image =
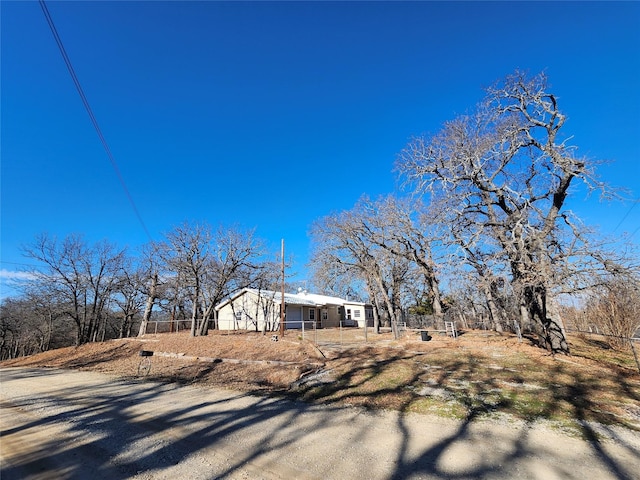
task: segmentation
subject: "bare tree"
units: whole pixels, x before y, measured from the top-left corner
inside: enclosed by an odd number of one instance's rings
[[[5,359],[28,355],[40,352],[39,344],[43,341],[39,337],[37,329],[33,327],[32,312],[26,301],[18,299],[7,298],[1,302],[0,319],[0,358]]]
[[[186,222],[176,227],[165,235],[166,240],[161,251],[162,256],[168,267],[176,275],[183,280],[190,293],[191,304],[191,336],[196,336],[198,314],[201,309],[200,301],[202,293],[202,281],[210,260],[211,234],[211,227],[207,224],[190,224]]]
[[[83,331],[85,322],[87,287],[86,278],[81,264],[82,258],[88,255],[87,247],[79,236],[68,236],[61,243],[45,234],[38,236],[32,244],[24,248],[25,256],[40,261],[47,266],[47,272],[39,274],[36,282],[56,296],[65,307],[65,313],[74,321],[76,328],[76,346],[84,342]]]
[[[143,315],[144,331],[141,324],[141,336],[146,330],[146,324],[144,320],[146,318],[148,323],[151,316],[153,306],[157,304],[160,310],[164,312],[169,318],[169,331],[173,332],[180,329],[180,323],[190,320],[191,312],[191,294],[187,284],[181,273],[173,271],[167,264],[156,273],[148,278],[148,287],[146,292],[148,296],[145,308],[145,315]]]
[[[529,78],[520,71],[487,89],[486,97],[473,113],[461,116],[445,124],[441,132],[430,138],[418,138],[411,142],[400,155],[398,167],[420,193],[430,193],[432,201],[440,204],[441,211],[447,211],[447,223],[465,226],[468,239],[473,239],[477,248],[497,248],[509,270],[522,303],[521,314],[540,326],[541,343],[552,352],[569,353],[562,320],[555,305],[555,272],[563,266],[562,245],[558,244],[558,230],[572,234],[573,220],[564,208],[570,186],[576,180],[582,180],[590,188],[606,189],[594,177],[592,167],[586,159],[578,158],[560,134],[567,117],[559,110],[557,98],[547,90],[547,81],[544,73]]]
[[[199,335],[206,335],[216,305],[233,292],[243,288],[258,285],[265,280],[265,275],[272,272],[267,266],[259,261],[263,254],[263,242],[255,237],[254,231],[243,231],[238,228],[227,228],[219,227],[213,237],[209,257],[202,281],[202,293],[203,315],[198,331]]]
[[[105,327],[105,314],[117,276],[122,267],[124,251],[107,242],[100,242],[94,246],[88,246],[80,235],[69,235],[60,242],[54,237],[42,234],[30,245],[23,248],[26,256],[39,261],[45,265],[45,271],[39,273],[36,281],[42,290],[46,291],[59,300],[60,304],[64,306],[66,315],[73,320],[76,327],[76,345],[97,340],[99,331]]]
[[[165,266],[161,252],[164,246],[155,242],[150,242],[142,247],[140,260],[134,277],[136,284],[136,289],[147,298],[144,303],[144,309],[137,337],[143,336],[146,332],[156,300],[161,295],[160,291],[162,286],[160,282],[160,274]]]
[[[49,291],[38,287],[38,285],[29,285],[26,290],[25,294],[22,298],[28,307],[27,314],[21,323],[26,324],[32,323],[34,330],[38,331],[41,339],[40,350],[44,351],[70,345],[73,338],[73,330],[68,323],[64,310],[57,297]],[[29,317],[31,322],[24,321]]]
[[[479,290],[484,296],[488,313],[489,319],[494,330],[500,332],[504,330],[503,324],[505,320],[506,313],[499,308],[498,285],[505,283],[505,276],[500,274],[503,270],[499,261],[495,262],[496,256],[493,251],[487,251],[477,247],[474,241],[469,241],[464,234],[459,234],[457,225],[452,225],[451,229],[453,236],[455,242],[459,245],[461,254],[460,262],[471,266],[476,276],[476,285]],[[462,273],[458,268],[458,274]]]
[[[233,291],[254,285],[266,272],[261,260],[263,253],[263,242],[255,237],[254,231],[243,231],[236,227],[220,227],[214,232],[207,223],[193,224],[186,223],[175,228],[167,234],[161,252],[174,283],[174,291],[178,297],[182,286],[188,290],[191,307],[191,336],[206,335],[214,312],[214,307]]]
[[[442,307],[438,269],[433,253],[433,246],[440,243],[436,229],[438,225],[430,220],[429,216],[418,200],[414,199],[399,199],[391,195],[373,202],[364,196],[353,210],[359,213],[360,229],[360,235],[365,236],[373,244],[415,265],[418,269],[427,288],[426,292],[434,313],[438,319],[442,317]]]
[[[402,307],[403,285],[409,267],[407,260],[378,245],[373,239],[365,221],[363,213],[358,206],[352,210],[325,217],[314,223],[311,230],[314,246],[314,251],[311,262],[312,268],[326,278],[333,272],[342,278],[355,279],[362,281],[377,312],[384,310],[389,317],[392,327],[399,321]],[[380,325],[376,324],[376,332]]]
[[[125,251],[116,249],[115,245],[104,240],[96,244],[89,250],[89,254],[83,257],[82,262],[90,293],[88,318],[84,327],[84,338],[88,341],[104,340],[106,332],[108,308],[123,269],[125,257]]]
[[[118,327],[118,338],[124,338],[131,336],[135,318],[139,316],[145,303],[144,287],[145,279],[145,271],[135,267],[133,262],[130,258],[128,262],[123,269],[118,282],[114,290],[113,303],[117,306],[121,313],[122,317]]]
[[[315,290],[324,294],[344,298],[364,298],[369,296],[370,289],[365,284],[365,282],[356,268],[346,264],[337,262],[333,256],[334,252],[328,250],[324,250],[320,244],[316,244],[310,264],[311,274],[311,282]]]
[[[610,335],[610,344],[619,347],[628,345],[628,338],[632,337],[640,328],[640,279],[618,278],[613,277],[607,282],[595,289],[582,313],[588,323],[596,327],[599,332]]]
[[[41,293],[31,287],[24,295],[18,298],[5,298],[0,303],[0,359],[6,359],[29,355],[72,344],[74,339],[73,331],[65,327],[65,318],[56,301],[45,292]]]

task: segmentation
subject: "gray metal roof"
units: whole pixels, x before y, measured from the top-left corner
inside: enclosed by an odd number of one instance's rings
[[[327,305],[336,305],[343,306],[347,304],[364,306],[366,303],[351,301],[337,297],[309,293],[304,291],[294,294],[285,292],[284,296],[285,304],[319,307]],[[266,298],[270,299],[277,304],[281,304],[281,292],[246,288],[237,292],[229,298],[216,306],[216,311],[231,301],[248,292]]]

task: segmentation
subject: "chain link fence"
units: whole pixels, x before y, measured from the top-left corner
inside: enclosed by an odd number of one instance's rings
[[[285,337],[290,336],[309,341],[320,346],[339,346],[363,344],[371,342],[389,342],[395,339],[404,338],[411,332],[422,332],[426,338],[428,333],[435,333],[449,336],[451,327],[447,328],[445,319],[436,317],[432,315],[404,315],[402,320],[391,326],[387,325],[380,328],[380,333],[376,333],[374,328],[370,326],[361,327],[345,322],[340,322],[339,326],[330,328],[317,328],[317,321],[297,321],[285,322],[286,328]],[[567,328],[567,334],[587,336],[600,341],[604,348],[609,348],[608,343],[613,339],[630,346],[637,366],[640,372],[640,338],[636,337],[631,338],[605,334],[595,328],[588,330],[580,330],[573,328]],[[159,334],[190,331],[191,327],[191,320],[158,320],[148,322],[145,334]],[[522,333],[517,322],[514,322],[514,332],[522,342]],[[279,328],[271,328],[266,333],[272,334],[276,340],[279,333]],[[233,329],[222,333],[234,333]],[[244,328],[238,331],[253,331]]]
[[[591,345],[599,346],[604,350],[608,350],[612,348],[610,344],[614,343],[619,346],[623,346],[628,344],[632,352],[638,370],[640,373],[640,355],[638,351],[640,348],[640,337],[625,337],[616,335],[612,335],[599,332],[597,328],[586,330],[580,330],[573,328],[567,328],[566,331],[569,334],[582,336],[584,338],[588,338],[592,339]]]

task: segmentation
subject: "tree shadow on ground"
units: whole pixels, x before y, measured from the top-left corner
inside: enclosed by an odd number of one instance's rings
[[[45,455],[48,464],[55,465],[70,478],[126,478],[140,473],[170,467],[188,456],[215,445],[222,440],[241,434],[249,426],[276,420],[276,426],[264,430],[245,454],[228,460],[223,469],[210,478],[225,477],[268,450],[280,450],[298,441],[306,433],[292,431],[280,440],[272,441],[276,431],[296,421],[299,416],[316,408],[307,404],[245,394],[226,394],[215,400],[206,399],[199,403],[169,406],[169,412],[138,411],[146,405],[152,407],[159,397],[164,397],[182,387],[154,382],[131,382],[115,381],[99,385],[75,386],[70,389],[53,389],[52,393],[37,399],[25,398],[11,401],[11,407],[28,410],[30,405],[38,405],[38,417],[19,426],[0,432],[3,438],[13,435],[20,435],[31,429],[62,423],[69,425],[69,437],[83,438],[90,429],[98,439],[85,443],[75,441],[61,449],[58,439],[52,439],[30,457],[24,457],[2,469],[2,479],[23,478],[23,472],[34,471]],[[182,428],[184,435],[171,441],[162,441],[150,449],[138,446],[155,433],[173,430]],[[101,458],[100,452],[105,452],[103,463],[96,465],[83,465],[82,458]],[[330,416],[321,416],[311,427],[321,429],[332,421]],[[25,374],[16,370],[16,376],[4,373],[3,380],[9,384]],[[243,408],[227,408],[230,401],[245,399]],[[138,447],[143,449],[131,460],[125,460]],[[41,375],[38,370],[30,370],[31,378]],[[110,460],[114,457],[123,456],[115,463]]]
[[[529,377],[521,374],[515,369],[502,369],[493,376],[487,373],[487,368],[501,368],[491,364],[491,359],[481,355],[460,354],[458,359],[436,362],[435,368],[430,368],[429,355],[400,352],[379,362],[366,360],[372,354],[365,349],[353,352],[346,352],[342,355],[358,366],[338,375],[334,382],[302,388],[301,396],[307,400],[331,404],[342,404],[346,401],[362,407],[377,407],[375,399],[385,397],[385,402],[400,412],[397,425],[404,437],[395,457],[396,470],[392,478],[396,479],[427,475],[431,478],[484,478],[503,470],[505,463],[521,463],[531,455],[530,428],[543,421],[569,417],[576,419],[572,426],[588,444],[602,467],[615,479],[630,480],[635,476],[633,467],[613,457],[603,446],[603,434],[613,438],[634,458],[640,459],[640,449],[617,436],[609,425],[621,423],[621,419],[603,408],[598,400],[607,393],[607,387],[615,385],[630,405],[640,404],[640,385],[636,376],[624,371],[612,372],[608,370],[578,373],[560,361],[552,361],[551,367],[539,368],[544,376],[544,387],[528,384]],[[498,414],[508,414],[522,423],[520,434],[503,453],[500,463],[487,463],[480,460],[458,475],[441,466],[446,452],[454,449],[462,441],[474,442],[479,439],[471,426]],[[409,448],[412,442],[412,432],[407,426],[407,414],[414,411],[425,395],[424,391],[435,393],[440,403],[454,402],[466,413],[457,430],[417,456]],[[572,468],[559,465],[556,473],[563,478],[573,478]],[[402,372],[397,383],[385,378],[385,372]],[[479,441],[485,448],[493,442],[486,438]]]
[[[601,412],[595,398],[602,393],[602,383],[590,375],[577,375],[565,363],[556,362],[544,370],[549,389],[528,391],[533,400],[539,395],[541,400],[522,412],[523,425],[507,438],[481,425],[487,415],[512,411],[520,401],[518,397],[498,394],[508,382],[525,391],[527,378],[516,371],[498,370],[487,376],[489,358],[464,352],[444,362],[435,362],[433,355],[398,350],[386,358],[377,358],[373,349],[365,349],[337,353],[334,359],[337,372],[331,383],[305,387],[288,395],[289,399],[229,393],[215,394],[202,388],[187,390],[191,399],[183,404],[175,400],[184,387],[168,382],[111,380],[66,388],[53,388],[41,398],[15,397],[11,405],[26,410],[37,407],[37,414],[21,425],[1,432],[3,438],[19,435],[42,426],[57,424],[68,425],[68,438],[84,438],[89,430],[100,434],[88,443],[72,442],[61,450],[57,438],[51,438],[41,451],[21,458],[3,469],[3,479],[21,478],[24,471],[36,468],[46,455],[47,461],[58,466],[72,478],[126,478],[171,467],[200,452],[210,455],[211,478],[223,478],[265,463],[264,459],[296,452],[303,456],[305,448],[327,448],[327,457],[321,477],[337,478],[340,459],[351,458],[337,455],[330,436],[337,429],[354,429],[350,444],[382,442],[385,459],[393,463],[388,472],[362,471],[362,478],[511,478],[522,469],[530,468],[532,458],[552,460],[553,453],[532,442],[529,426],[541,419],[553,418],[556,413],[570,409],[598,462],[598,471],[607,473],[610,478],[629,480],[634,476],[634,466],[623,462],[608,451],[592,422],[606,423],[612,420],[609,414]],[[438,426],[442,430],[417,450],[416,443],[423,434],[413,422],[411,413],[425,396],[418,386],[426,386],[446,395],[437,399],[443,403],[454,402],[466,412],[462,420]],[[357,423],[358,410],[339,408],[346,403],[367,408],[380,408],[379,399],[383,399],[397,411],[394,431],[376,432],[376,423]],[[11,382],[26,378],[55,379],[56,371],[12,369],[3,373],[3,388],[11,388]],[[558,478],[579,478],[584,473],[573,465],[548,461],[547,469]],[[621,374],[607,381],[619,384],[631,399],[640,403],[636,378]],[[248,439],[248,447],[238,451],[230,458],[215,458],[215,451],[222,450],[240,438]],[[311,432],[326,432],[326,445],[310,445]],[[630,458],[640,459],[638,449],[620,439]],[[220,364],[211,364],[199,370],[197,376],[213,375]],[[98,464],[85,465],[82,458],[101,458]],[[451,459],[457,456],[464,460],[457,467]],[[294,401],[300,397],[323,405]],[[495,450],[486,458],[480,453],[487,449]],[[167,438],[161,432],[180,432]],[[371,469],[378,463],[379,459],[371,459]],[[291,470],[289,477],[296,477],[296,470]],[[281,464],[279,472],[287,471]]]

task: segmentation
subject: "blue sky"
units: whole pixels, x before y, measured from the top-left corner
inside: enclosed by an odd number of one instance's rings
[[[309,252],[308,227],[315,220],[334,211],[349,209],[365,193],[373,197],[398,190],[393,168],[396,155],[413,135],[436,132],[445,121],[472,108],[483,96],[482,88],[519,68],[535,73],[544,70],[568,120],[565,128],[582,155],[611,162],[598,169],[603,180],[630,191],[630,201],[606,205],[577,191],[568,206],[607,235],[633,234],[634,243],[640,243],[640,171],[640,3],[636,2],[446,2],[316,2],[48,2],[48,8],[86,95],[144,223],[154,239],[186,220],[255,228],[276,256],[283,237],[298,279],[304,279]],[[4,293],[9,291],[7,278],[32,266],[19,249],[43,231],[60,237],[79,232],[90,242],[106,239],[133,249],[149,240],[122,188],[77,93],[38,2],[1,2],[1,273]]]

